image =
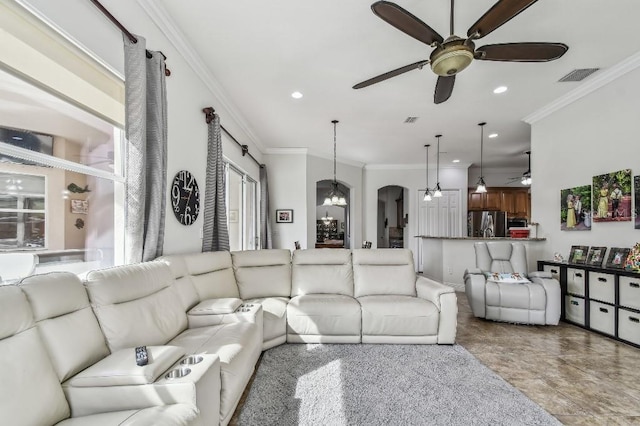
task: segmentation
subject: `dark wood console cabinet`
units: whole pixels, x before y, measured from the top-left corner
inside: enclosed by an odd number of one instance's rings
[[[602,334],[640,348],[640,274],[625,270],[564,263],[549,261],[537,261],[538,270],[550,272],[560,283],[562,292],[562,320]]]

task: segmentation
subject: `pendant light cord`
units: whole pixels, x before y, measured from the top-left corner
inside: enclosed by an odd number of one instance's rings
[[[479,123],[479,125],[481,128],[481,170],[480,177],[483,178],[483,135],[483,131],[484,127],[486,124],[486,122],[481,122],[483,123]]]
[[[336,145],[336,129],[337,123],[340,121],[336,120],[332,120],[332,122],[334,126],[334,149],[333,174],[333,180],[335,185],[337,183],[336,172],[336,154],[337,150]]]
[[[439,187],[439,157],[440,151],[439,149],[440,137],[443,135],[436,135],[437,141],[437,184]]]
[[[426,152],[426,191],[429,191],[429,187],[428,170],[428,161],[429,157],[428,153],[430,145],[428,143],[426,146],[425,144]]]

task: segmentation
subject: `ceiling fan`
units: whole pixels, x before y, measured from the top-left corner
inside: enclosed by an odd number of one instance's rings
[[[374,14],[404,33],[434,48],[429,59],[416,62],[382,74],[354,85],[353,89],[360,89],[415,69],[422,69],[425,65],[430,64],[432,71],[439,76],[436,85],[434,96],[434,104],[440,104],[450,98],[453,89],[456,75],[470,64],[473,59],[479,60],[521,62],[545,62],[558,59],[568,50],[568,46],[562,43],[529,42],[493,44],[483,46],[476,49],[474,41],[484,37],[510,20],[536,2],[538,0],[500,0],[469,28],[466,39],[454,35],[454,0],[451,0],[450,28],[452,34],[446,39],[418,18],[398,5],[388,1],[377,1],[371,5]]]
[[[519,181],[524,185],[526,186],[530,186],[532,182],[531,173],[531,151],[526,151],[523,153],[528,155],[528,169],[520,176],[509,178],[507,184],[510,184]]]

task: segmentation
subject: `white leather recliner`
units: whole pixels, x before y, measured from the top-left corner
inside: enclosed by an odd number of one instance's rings
[[[474,316],[491,320],[515,323],[550,325],[558,325],[561,313],[561,291],[559,282],[552,278],[550,273],[539,271],[527,273],[526,250],[524,244],[501,241],[497,242],[478,242],[474,244],[476,259],[476,268],[466,270],[464,277],[466,294]]]

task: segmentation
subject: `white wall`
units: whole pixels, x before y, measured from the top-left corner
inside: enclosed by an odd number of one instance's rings
[[[235,115],[222,100],[218,98],[193,69],[191,64],[172,43],[153,23],[136,1],[102,0],[102,4],[133,33],[142,35],[147,40],[147,47],[152,50],[161,50],[167,57],[167,67],[173,72],[167,80],[168,118],[168,160],[167,173],[168,189],[175,174],[182,169],[189,170],[195,177],[204,195],[207,146],[207,128],[202,107],[213,106],[221,118],[221,122],[240,142],[249,146],[249,152],[261,162],[262,155],[256,146],[243,131],[244,125],[234,120]],[[45,0],[27,0],[30,4],[119,73],[123,74],[123,59],[122,34],[91,3],[84,0],[60,0],[53,2]],[[200,234],[203,222],[202,213],[192,226],[182,226],[175,218],[167,202],[164,252],[170,254],[202,250]],[[223,154],[259,182],[259,168],[249,157],[242,157],[239,147],[223,134]]]
[[[640,121],[637,116],[640,109],[640,70],[636,69],[581,99],[532,124],[532,170],[532,220],[539,223],[538,236],[547,237],[543,257],[550,260],[554,252],[559,252],[568,257],[571,245],[580,245],[618,247],[631,247],[640,240],[640,230],[635,230],[632,222],[603,222],[593,223],[591,231],[560,231],[560,190],[583,185],[591,185],[593,176],[628,168],[636,175],[640,174]]]
[[[487,187],[516,187],[520,188],[525,186],[521,184],[521,178],[527,167],[519,168],[487,168],[483,168],[483,173]],[[474,189],[477,185],[477,182],[480,176],[480,167],[469,167],[469,187]]]
[[[314,235],[308,240],[307,224],[308,220],[307,207],[307,165],[306,154],[269,154],[264,156],[264,160],[267,166],[268,179],[270,196],[270,211],[273,235],[273,248],[284,248],[294,250],[294,241],[300,241],[302,248],[312,248],[315,241],[315,216],[312,222]],[[276,209],[293,209],[293,223],[276,223],[275,218]],[[315,187],[312,192],[314,203],[311,212],[315,215]]]
[[[364,184],[365,188],[364,199],[364,240],[374,241],[374,248],[377,240],[377,211],[378,189],[390,185],[398,185],[408,189],[408,195],[406,201],[409,207],[404,211],[408,216],[408,223],[406,231],[405,247],[413,250],[415,265],[419,264],[418,260],[420,239],[415,238],[419,231],[418,220],[419,207],[418,200],[418,190],[424,190],[426,182],[425,167],[420,165],[404,167],[391,165],[389,166],[366,166],[364,173]],[[440,183],[443,190],[450,189],[459,189],[463,195],[461,201],[461,224],[464,225],[466,219],[467,199],[466,195],[468,184],[467,178],[468,174],[467,167],[440,167]],[[436,169],[430,165],[429,176],[429,185],[433,188],[436,183]]]

